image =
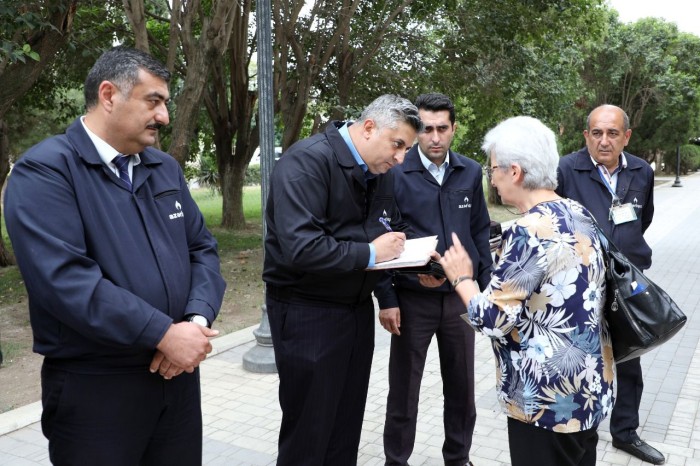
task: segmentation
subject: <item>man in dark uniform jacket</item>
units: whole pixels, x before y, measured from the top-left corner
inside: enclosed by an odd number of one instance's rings
[[[469,455],[476,418],[474,386],[474,331],[460,316],[466,312],[462,301],[448,282],[432,289],[422,286],[417,275],[397,273],[393,278],[393,287],[389,286],[376,293],[380,307],[379,320],[383,327],[392,334],[389,368],[389,388],[384,436],[385,465],[407,465],[415,442],[420,387],[427,354],[433,335],[437,338],[444,392],[444,422],[445,438],[442,451],[446,465],[463,466],[469,463]],[[469,253],[476,268],[475,279],[483,289],[489,282],[492,262],[489,243],[490,221],[482,185],[482,167],[476,162],[450,150],[456,127],[454,106],[448,97],[442,94],[433,93],[420,95],[415,102],[425,129],[418,135],[418,143],[409,151],[403,164],[394,171],[396,200],[403,218],[418,236],[438,235],[438,252],[443,253],[451,244],[451,233],[456,233]]]
[[[593,110],[588,117],[587,128],[583,133],[586,141],[586,147],[561,159],[558,170],[558,187],[556,191],[559,195],[576,200],[588,209],[602,228],[620,250],[641,269],[648,269],[651,265],[652,252],[643,235],[651,223],[654,211],[653,198],[654,172],[646,161],[623,151],[631,136],[628,116],[621,108],[611,105],[603,105]],[[639,426],[639,410],[643,389],[643,380],[640,358],[616,364],[617,386],[617,399],[610,418],[610,429],[614,446],[644,461],[662,465],[665,461],[663,454],[638,437],[636,430]]]
[[[392,178],[388,170],[403,160],[421,126],[417,110],[407,99],[385,94],[372,102],[355,122],[330,122],[325,132],[298,142],[289,148],[275,165],[270,180],[270,190],[266,213],[267,230],[263,278],[266,283],[266,302],[280,383],[279,392],[282,420],[279,438],[278,465],[356,465],[374,346],[374,308],[371,293],[383,272],[367,271],[368,267],[397,257],[403,250],[406,234],[388,229],[404,229],[394,201]]]
[[[133,465],[202,465],[202,418],[198,366],[212,348],[208,337],[218,334],[209,328],[219,310],[226,285],[220,273],[217,245],[191,195],[179,164],[169,155],[154,148],[159,127],[170,123],[167,109],[169,72],[163,65],[144,52],[120,46],[104,52],[89,72],[85,85],[86,115],[77,119],[63,135],[51,137],[28,150],[13,168],[4,200],[7,228],[27,290],[35,351],[45,356],[42,368],[42,431],[49,441],[49,455],[53,465]]]

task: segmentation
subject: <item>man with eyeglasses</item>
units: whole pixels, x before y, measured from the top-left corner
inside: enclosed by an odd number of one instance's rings
[[[389,389],[384,435],[385,465],[406,465],[414,447],[420,387],[428,349],[433,336],[437,337],[443,384],[445,437],[442,453],[446,465],[470,465],[469,456],[476,416],[474,393],[474,330],[459,317],[464,313],[464,305],[451,284],[428,276],[397,273],[393,277],[393,284],[375,291],[380,307],[379,319],[382,326],[392,334],[389,368]],[[492,263],[489,243],[490,221],[482,186],[482,171],[478,163],[450,150],[456,128],[454,104],[443,94],[420,94],[415,103],[425,128],[418,135],[418,143],[408,153],[402,166],[395,169],[394,195],[403,219],[408,222],[418,236],[438,235],[438,252],[443,252],[452,245],[451,233],[456,232],[475,263],[477,272],[473,278],[482,288],[489,282]]]
[[[611,105],[603,105],[594,109],[588,116],[587,129],[583,131],[586,147],[561,159],[559,165],[557,194],[576,200],[588,209],[601,227],[620,250],[641,269],[649,269],[653,252],[642,236],[651,223],[654,211],[653,198],[654,172],[646,161],[623,151],[631,137],[629,118],[622,108]],[[663,464],[665,459],[663,454],[639,438],[636,431],[639,426],[639,410],[643,389],[643,380],[640,359],[636,358],[616,365],[617,387],[617,399],[610,418],[610,430],[613,446],[651,464]]]

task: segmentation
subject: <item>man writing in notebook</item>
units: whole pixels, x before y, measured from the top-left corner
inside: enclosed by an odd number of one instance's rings
[[[282,414],[277,465],[317,465],[350,466],[356,464],[374,346],[374,307],[371,294],[383,271],[366,271],[368,267],[398,257],[404,248],[405,234],[394,230],[402,228],[393,195],[391,167],[401,163],[421,127],[417,109],[407,99],[385,94],[372,102],[355,122],[330,122],[325,132],[298,142],[289,148],[276,164],[271,176],[269,197],[266,209],[267,234],[263,278],[266,283],[266,303],[280,382],[279,397]]]
[[[392,334],[389,368],[389,389],[384,435],[385,465],[406,465],[412,452],[415,440],[420,386],[428,350],[433,334],[437,337],[444,391],[444,418],[445,438],[442,449],[445,465],[461,466],[470,464],[469,454],[476,417],[474,393],[474,331],[459,316],[464,313],[464,305],[448,282],[434,288],[423,287],[415,275],[398,273],[394,275],[393,286],[376,292],[381,310],[379,316],[380,324]],[[457,233],[471,257],[477,272],[474,278],[483,288],[489,281],[492,262],[489,243],[490,221],[482,186],[482,168],[478,163],[450,150],[456,127],[454,105],[446,95],[433,93],[419,96],[415,102],[425,129],[418,134],[418,143],[409,151],[403,164],[395,170],[394,194],[403,219],[408,223],[419,237],[438,235],[437,251],[442,253],[451,246],[451,232]]]

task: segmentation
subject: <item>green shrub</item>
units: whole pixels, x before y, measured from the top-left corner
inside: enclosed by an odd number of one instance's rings
[[[245,186],[258,185],[261,183],[261,169],[259,164],[255,165],[249,165],[246,170],[245,179]]]
[[[695,145],[680,145],[680,173],[685,174],[700,169],[700,147]],[[664,155],[665,171],[667,173],[675,174],[677,170],[677,155],[675,151],[671,152],[668,152]]]

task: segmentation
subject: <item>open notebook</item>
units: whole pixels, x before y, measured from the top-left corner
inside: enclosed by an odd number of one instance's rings
[[[438,241],[437,235],[433,236],[419,238],[410,239],[405,242],[403,253],[397,258],[392,260],[379,263],[367,270],[378,270],[422,266],[428,263],[430,259],[430,253],[436,249]]]

